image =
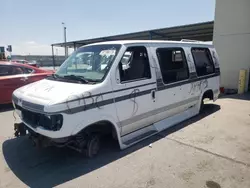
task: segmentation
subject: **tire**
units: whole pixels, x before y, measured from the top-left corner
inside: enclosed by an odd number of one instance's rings
[[[91,135],[89,139],[88,139],[86,151],[86,155],[88,158],[92,158],[96,156],[98,153],[100,149],[100,139],[98,135],[93,135],[92,137]]]
[[[201,101],[199,113],[202,113],[204,109],[204,99],[203,97]]]

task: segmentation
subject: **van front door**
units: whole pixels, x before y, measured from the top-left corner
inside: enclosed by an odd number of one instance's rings
[[[129,134],[141,129],[150,125],[154,122],[154,116],[152,112],[155,108],[155,98],[156,80],[154,71],[150,65],[147,48],[144,46],[133,46],[127,48],[118,66],[118,72],[115,79],[116,81],[113,86],[114,90],[114,95],[118,118],[122,136]]]

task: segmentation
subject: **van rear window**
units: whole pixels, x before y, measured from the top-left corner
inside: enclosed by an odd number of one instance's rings
[[[194,61],[195,67],[196,67],[196,71],[198,76],[202,76],[214,73],[215,71],[214,65],[210,52],[208,48],[192,48],[191,50]]]

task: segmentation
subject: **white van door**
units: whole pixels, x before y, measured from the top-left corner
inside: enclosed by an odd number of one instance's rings
[[[188,91],[187,91],[186,87],[189,81],[189,70],[185,54],[183,48],[177,47],[157,47],[152,49],[155,53],[155,59],[158,59],[159,67],[160,67],[161,77],[157,78],[156,107],[157,113],[155,117],[157,122],[159,121],[172,116],[180,113],[184,111],[188,108],[187,106],[189,98],[184,98]],[[162,125],[165,129],[167,125]]]
[[[151,65],[149,59],[149,54],[146,46],[132,46],[127,48],[118,66],[118,74],[116,74],[115,83],[113,86],[114,95],[118,118],[122,136],[129,134],[148,126],[155,122],[154,116],[152,112],[155,108],[155,101],[156,79],[154,70]]]

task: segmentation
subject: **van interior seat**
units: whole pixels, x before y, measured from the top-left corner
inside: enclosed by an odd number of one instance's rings
[[[129,79],[134,79],[144,77],[145,67],[144,63],[144,59],[142,55],[141,57],[139,52],[135,52],[133,55],[133,58],[131,64],[130,62],[131,67],[128,71],[128,75]]]

